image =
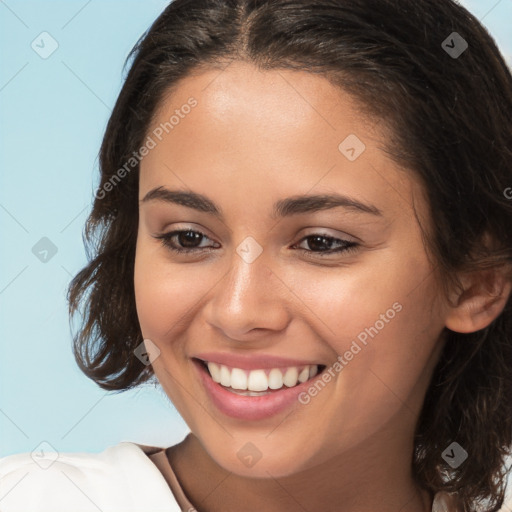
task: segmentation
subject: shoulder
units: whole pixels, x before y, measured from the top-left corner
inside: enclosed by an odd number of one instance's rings
[[[141,446],[130,442],[122,442],[97,454],[85,453],[25,453],[12,455],[0,458],[0,511],[5,512],[59,512],[64,511],[85,512],[102,510],[104,512],[133,512],[147,510],[166,512],[180,512],[178,506],[168,485],[158,469],[149,458]]]

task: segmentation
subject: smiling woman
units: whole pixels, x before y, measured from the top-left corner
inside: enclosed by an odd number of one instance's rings
[[[450,0],[300,0],[273,2],[262,0],[174,0],[136,45],[130,70],[107,127],[101,150],[101,182],[85,232],[94,250],[89,264],[70,283],[70,314],[82,309],[85,320],[74,341],[79,368],[105,390],[126,390],[155,378],[191,429],[179,445],[163,448],[122,443],[93,458],[97,473],[89,465],[82,483],[92,504],[103,510],[294,511],[358,512],[497,511],[503,506],[506,479],[505,458],[512,444],[512,303],[512,205],[503,192],[512,181],[512,78],[492,39],[472,15]],[[59,472],[39,476],[38,503],[24,501],[21,510],[57,510],[76,507],[75,501],[52,496]],[[6,458],[2,473],[12,480],[24,470],[24,459]],[[72,453],[57,468],[64,471],[88,465]],[[132,489],[135,480],[152,488],[151,498]],[[133,172],[118,173],[131,159]]]

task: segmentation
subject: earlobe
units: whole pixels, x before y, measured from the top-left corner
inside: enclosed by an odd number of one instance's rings
[[[483,329],[492,323],[501,313],[505,307],[512,289],[512,284],[509,273],[503,270],[489,270],[480,272],[465,277],[461,280],[464,289],[455,296],[445,321],[446,328],[461,333],[470,333]]]

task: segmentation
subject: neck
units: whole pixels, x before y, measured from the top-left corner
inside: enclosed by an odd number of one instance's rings
[[[431,512],[432,498],[426,491],[420,489],[414,481],[410,470],[413,444],[409,433],[411,428],[397,430],[397,425],[389,425],[364,443],[341,455],[330,459],[319,465],[286,477],[252,478],[240,476],[225,470],[212,459],[195,436],[191,433],[183,442],[167,450],[170,462],[186,495],[199,512],[237,512],[243,502],[245,510],[264,510],[268,512],[295,512],[299,510],[321,510],[325,512],[415,512]]]

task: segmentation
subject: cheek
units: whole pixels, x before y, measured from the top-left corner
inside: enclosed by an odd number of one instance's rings
[[[144,339],[150,339],[160,350],[160,355],[153,361],[152,365],[155,375],[168,396],[188,424],[193,424],[193,419],[190,415],[187,406],[189,397],[181,393],[182,386],[178,384],[187,378],[183,371],[182,359],[183,355],[180,342],[172,343],[172,351],[169,343],[169,339],[179,339],[179,333],[185,329],[187,314],[191,308],[191,304],[197,301],[194,288],[191,286],[188,274],[175,269],[162,256],[161,251],[155,249],[142,243],[137,246],[134,273],[134,281],[135,297],[137,313]]]
[[[303,303],[302,309],[308,316],[310,324],[316,326],[318,338],[324,340],[339,354],[349,349],[351,342],[359,336],[361,341],[369,337],[367,330],[376,324],[379,332],[387,329],[389,323],[395,323],[400,315],[397,312],[406,297],[406,293],[402,284],[410,279],[409,272],[404,272],[404,262],[393,261],[389,258],[380,257],[379,261],[365,264],[364,259],[343,267],[310,271],[304,273],[297,279],[297,273],[289,275],[290,281],[296,279],[292,291]],[[384,314],[384,321],[380,318]]]
[[[365,265],[362,261],[353,266],[310,280],[311,286],[303,289],[305,300],[317,314],[318,320],[325,325],[325,339],[341,354],[350,348],[351,341],[357,339],[362,342],[380,339],[381,343],[375,343],[375,349],[385,349],[390,352],[407,354],[414,351],[415,338],[438,320],[431,307],[437,294],[432,276],[428,277],[431,271],[430,265],[423,255],[398,257],[390,252],[386,257],[380,257],[378,262]]]
[[[358,271],[355,266],[319,276],[295,292],[315,313],[310,315],[310,325],[315,325],[317,333],[341,359],[330,367],[336,378],[337,407],[339,411],[354,410],[353,426],[375,422],[378,426],[394,410],[403,406],[416,392],[418,383],[424,384],[423,377],[442,330],[442,323],[432,310],[431,305],[437,294],[432,278],[424,279],[430,272],[429,264],[424,258],[399,259],[394,258],[377,265],[366,266],[364,271]],[[333,417],[346,414],[332,410]],[[343,422],[351,421],[344,417]]]
[[[190,302],[193,298],[194,288],[187,284],[186,274],[172,269],[172,265],[164,261],[159,250],[149,249],[141,245],[137,246],[134,274],[134,283],[136,307],[139,321],[144,337],[154,339],[157,344],[163,340],[165,336],[174,326],[178,326],[179,319],[185,316]]]

